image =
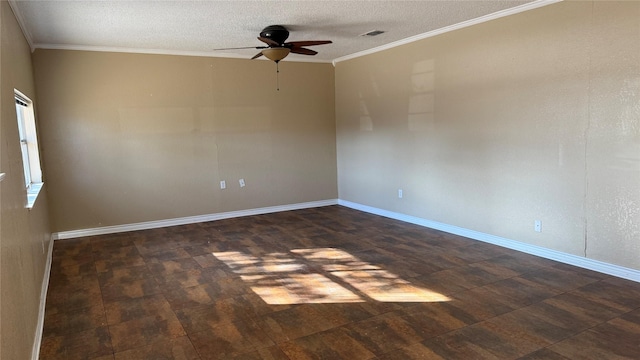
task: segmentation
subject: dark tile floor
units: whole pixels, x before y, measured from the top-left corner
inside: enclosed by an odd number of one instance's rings
[[[55,242],[40,359],[351,359],[640,359],[640,284],[635,283],[487,244],[337,206],[333,206],[150,230]]]

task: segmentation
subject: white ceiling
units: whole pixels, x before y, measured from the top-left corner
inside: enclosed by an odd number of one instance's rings
[[[130,0],[108,1],[84,0],[65,1],[53,0],[10,0],[10,4],[32,48],[50,48],[234,57],[249,58],[258,52],[254,49],[218,51],[212,49],[245,46],[263,46],[256,38],[262,29],[269,25],[284,25],[291,33],[288,41],[311,40],[332,40],[333,44],[311,47],[320,53],[315,56],[291,54],[286,61],[318,61],[329,62],[349,58],[434,34],[553,3],[558,0],[404,1],[241,1]],[[372,30],[384,30],[384,34],[374,37],[359,36]]]

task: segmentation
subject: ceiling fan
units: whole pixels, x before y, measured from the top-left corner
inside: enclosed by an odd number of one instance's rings
[[[333,43],[329,40],[317,40],[299,41],[285,42],[289,36],[289,32],[284,26],[278,25],[271,25],[264,28],[257,39],[266,44],[268,46],[257,46],[232,48],[216,49],[214,50],[224,50],[247,49],[255,48],[262,50],[250,59],[255,59],[264,56],[277,63],[283,59],[290,53],[306,55],[317,55],[316,51],[306,48],[306,46],[313,46]]]

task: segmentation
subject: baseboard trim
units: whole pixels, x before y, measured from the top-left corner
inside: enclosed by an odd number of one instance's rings
[[[59,240],[76,238],[88,236],[102,235],[132,231],[145,230],[173,226],[189,224],[233,218],[271,213],[335,205],[339,204],[337,199],[324,200],[300,203],[258,208],[195,216],[129,224],[102,227],[59,232],[53,234],[55,240]]]
[[[61,240],[89,236],[101,235],[174,226],[248,216],[279,212],[334,205],[340,205],[365,212],[390,218],[434,229],[515,250],[556,261],[633,281],[640,282],[640,271],[596,260],[570,254],[485,233],[439,222],[373,207],[340,199],[324,200],[235,211],[147,222],[59,232],[51,235],[54,240]],[[53,240],[50,244],[46,273],[47,287],[51,264]],[[39,332],[43,331],[40,322],[44,320],[44,307],[41,311],[42,319],[39,319]],[[43,295],[46,299],[46,289],[43,284]],[[45,300],[41,299],[41,308]]]
[[[403,214],[343,200],[338,200],[338,205],[347,207],[365,212],[390,218],[438,230],[457,235],[511,249],[571,265],[618,277],[637,282],[640,282],[640,271],[620,266],[562,252],[517,241],[460,227],[425,219]]]
[[[38,317],[31,359],[34,360],[38,360],[42,341],[44,322],[45,315],[46,301],[51,270],[53,246],[54,242],[53,236],[52,235],[49,244],[48,249],[41,289]]]

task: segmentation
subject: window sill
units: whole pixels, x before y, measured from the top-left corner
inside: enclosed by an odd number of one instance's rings
[[[27,190],[27,208],[30,209],[34,206],[35,201],[41,190],[44,183],[32,183]]]

